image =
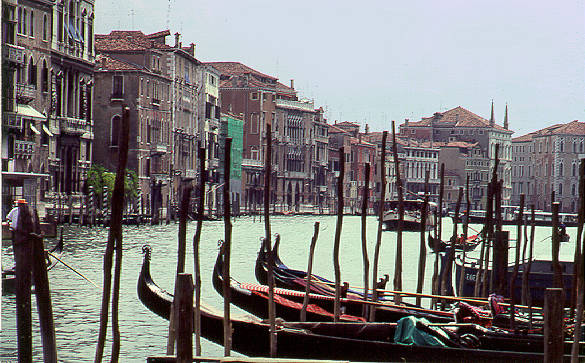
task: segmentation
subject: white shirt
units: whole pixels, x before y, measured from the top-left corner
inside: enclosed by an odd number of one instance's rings
[[[6,218],[8,219],[10,225],[10,229],[12,230],[16,230],[17,229],[19,214],[19,207],[14,207],[8,214]]]

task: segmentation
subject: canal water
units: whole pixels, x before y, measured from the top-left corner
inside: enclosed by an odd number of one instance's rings
[[[136,284],[142,260],[142,245],[149,244],[152,248],[152,277],[162,287],[172,292],[176,268],[178,224],[154,226],[124,226],[122,280],[120,298],[121,362],[144,362],[146,357],[165,354],[168,322],[146,309],[137,298]],[[93,362],[98,331],[101,300],[101,291],[59,263],[49,274],[51,289],[59,360],[65,362]],[[290,267],[306,270],[309,244],[313,233],[313,222],[320,221],[320,228],[313,268],[314,273],[334,280],[332,253],[336,220],[336,216],[273,216],[271,220],[272,231],[281,235],[280,257]],[[107,229],[65,226],[65,242],[63,260],[99,285],[102,284],[103,255],[107,238]],[[239,281],[255,282],[254,264],[264,231],[264,223],[257,218],[244,217],[233,220],[231,275]],[[353,286],[361,286],[363,277],[360,226],[360,217],[345,215],[342,230],[340,259],[342,281],[347,281]],[[211,272],[218,252],[217,241],[224,238],[223,221],[208,221],[203,224],[200,256],[202,267],[202,299],[221,310],[223,302],[211,285]],[[3,295],[1,305],[0,361],[17,361],[17,347],[14,295]],[[415,292],[418,268],[420,233],[404,232],[403,237],[403,288]],[[384,231],[379,266],[379,276],[389,274],[391,278],[386,288],[391,289],[395,263],[395,249],[396,233]],[[550,228],[538,227],[535,240],[536,256],[550,259]],[[33,296],[33,328],[35,361],[42,361],[42,349],[36,312],[36,302]],[[376,238],[377,222],[376,217],[367,217],[368,252],[371,266]],[[568,228],[572,241],[561,245],[561,260],[572,260],[577,228]],[[188,247],[186,271],[193,273],[192,240],[196,223],[191,221],[188,226]],[[223,347],[202,339],[203,355],[223,356]],[[12,248],[10,242],[4,241],[2,245],[2,268],[12,266]],[[426,263],[426,278],[424,291],[429,293],[434,255],[428,251]],[[452,230],[451,221],[445,218],[443,236],[449,236]],[[515,238],[515,227],[508,227],[510,238]],[[107,340],[106,355],[110,352],[111,341]],[[47,240],[48,247],[54,246],[56,240]],[[232,307],[232,314],[240,312],[238,308]],[[112,332],[110,319],[108,338]]]

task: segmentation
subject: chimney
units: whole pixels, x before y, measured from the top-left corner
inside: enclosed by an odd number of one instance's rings
[[[365,134],[368,135],[369,133],[369,126],[367,123],[365,126]]]
[[[409,120],[407,117],[405,120],[405,126],[408,127],[409,125]]]
[[[190,43],[189,53],[194,57],[195,57],[195,45],[194,43]]]
[[[180,33],[177,32],[173,35],[175,35],[175,43],[174,47],[176,48],[180,47]]]
[[[154,48],[155,46],[155,41],[154,40],[150,40],[150,48]]]
[[[294,91],[294,79],[291,79],[290,82],[290,86]]]

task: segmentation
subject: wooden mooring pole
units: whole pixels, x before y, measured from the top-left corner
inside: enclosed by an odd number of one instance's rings
[[[31,304],[31,270],[32,252],[31,241],[28,236],[33,230],[32,219],[27,206],[23,204],[18,206],[19,211],[17,224],[17,228],[13,233],[12,237],[15,263],[15,277],[16,289],[15,293],[16,307],[18,362],[32,362],[32,327]]]
[[[381,243],[382,239],[384,208],[386,193],[386,153],[387,131],[383,131],[382,140],[381,161],[380,159],[381,191],[378,209],[378,223],[377,236],[374,254],[374,258],[372,272],[372,283],[373,287],[372,292],[372,301],[377,301],[378,292],[375,287],[377,280],[378,266]],[[375,306],[370,306],[370,312],[369,321],[375,321],[375,313],[376,309]]]
[[[303,304],[300,315],[300,321],[306,321],[306,311],[308,306],[310,290],[311,286],[312,268],[313,261],[315,248],[319,232],[319,227],[320,223],[315,221],[314,228],[314,233],[310,245],[308,265],[307,272],[306,280],[305,293],[303,301]],[[275,247],[275,251],[277,251],[276,246]]]
[[[554,272],[553,281],[553,287],[563,289],[562,276],[562,271],[559,259],[560,243],[560,239],[558,227],[559,207],[560,206],[559,202],[553,202],[552,207],[552,252],[553,274]]]
[[[430,170],[426,170],[425,174],[424,191],[424,200],[421,209],[420,245],[419,250],[419,257],[418,272],[417,287],[416,292],[420,294],[422,293],[423,289],[425,275],[426,259],[427,250],[426,249],[426,230],[428,215],[428,205],[429,199],[428,186],[430,174]],[[421,297],[417,295],[416,300],[416,305],[421,307]]]
[[[268,305],[268,311],[270,326],[270,336],[269,340],[271,357],[276,357],[277,353],[277,336],[275,320],[274,289],[274,255],[272,250],[270,222],[270,204],[272,152],[272,134],[271,125],[269,122],[266,126],[266,141],[267,147],[265,157],[265,169],[264,204],[265,237],[266,247],[268,255],[268,263],[267,274],[269,294]]]
[[[403,246],[402,235],[404,215],[403,193],[402,182],[400,172],[398,154],[398,150],[396,142],[395,129],[395,123],[392,119],[392,134],[393,142],[392,146],[394,162],[396,183],[396,188],[398,195],[398,216],[396,245],[395,266],[393,282],[393,288],[397,291],[402,291],[402,256]],[[394,297],[394,302],[400,303],[402,298],[401,295],[396,294]]]
[[[545,293],[544,320],[544,363],[551,363],[562,362],[564,348],[563,309],[563,304],[559,303],[562,299],[563,291],[559,288],[546,288]]]
[[[499,295],[504,296],[507,289],[507,275],[508,257],[509,235],[509,231],[496,231],[493,250],[493,268],[492,266],[494,280],[493,284],[496,292]]]
[[[574,318],[576,327],[582,326],[583,322],[583,317],[585,294],[584,295],[585,285],[585,271],[583,257],[585,253],[585,246],[582,237],[585,219],[585,159],[581,159],[579,173],[580,177],[579,188],[579,204],[578,227],[577,237],[575,250],[574,263],[573,285],[572,292],[572,305],[574,308]],[[582,331],[579,329],[575,329],[574,336],[574,340],[571,352],[571,363],[578,363],[579,343],[582,337]]]
[[[111,360],[115,362],[119,360],[120,343],[120,336],[118,316],[118,308],[121,276],[122,252],[122,225],[121,225],[124,196],[125,173],[127,161],[129,137],[129,109],[125,104],[122,108],[122,128],[119,130],[121,143],[120,144],[118,162],[111,206],[111,219],[103,266],[104,278],[98,337],[94,362],[98,363],[102,361],[107,329],[109,305],[111,296],[112,312],[112,347]],[[115,251],[114,279],[112,287],[112,267]]]
[[[363,264],[363,279],[364,283],[363,298],[366,302],[368,300],[369,284],[369,262],[367,250],[366,220],[368,207],[369,193],[370,171],[370,163],[366,163],[365,168],[365,184],[363,188],[362,204],[361,225],[362,258]],[[368,310],[368,306],[364,304],[363,307],[362,315],[366,320],[369,314]]]
[[[43,354],[44,362],[57,362],[57,352],[55,332],[50,291],[43,240],[40,234],[40,227],[38,215],[36,209],[34,211],[34,224],[35,234],[30,234],[30,239],[32,247],[32,266],[33,278],[35,286],[35,292],[37,303],[37,309],[39,317],[41,336],[43,347]]]
[[[175,310],[175,321],[177,344],[177,363],[191,363],[193,360],[193,343],[192,339],[193,335],[193,282],[191,274],[183,273],[178,273],[176,280],[176,284],[174,300]]]
[[[231,356],[232,335],[231,326],[231,316],[230,309],[231,299],[230,284],[231,280],[230,271],[231,245],[231,234],[232,230],[231,219],[231,208],[229,195],[230,187],[231,153],[232,138],[226,138],[225,142],[224,177],[223,195],[224,211],[224,242],[224,259],[222,275],[223,277],[224,313],[224,356]]]
[[[334,243],[333,258],[335,281],[334,319],[334,322],[339,322],[340,314],[340,308],[341,288],[340,284],[341,278],[339,258],[340,240],[342,227],[344,203],[344,191],[345,157],[344,147],[339,148],[339,164],[340,172],[337,183],[337,194],[338,202],[337,219]]]
[[[509,297],[511,298],[510,318],[510,329],[515,330],[515,306],[516,300],[515,296],[516,280],[518,276],[519,271],[520,255],[520,247],[522,243],[522,227],[524,219],[524,209],[525,195],[521,193],[520,198],[520,207],[518,215],[517,228],[517,232],[515,250],[515,260],[514,267],[510,281]]]
[[[199,183],[199,198],[197,208],[197,218],[196,231],[193,240],[194,268],[195,278],[195,340],[196,355],[200,357],[202,353],[201,344],[201,283],[200,248],[200,243],[204,210],[206,176],[205,157],[205,148],[199,147],[198,152],[198,156],[200,164]]]
[[[444,190],[444,173],[445,167],[444,163],[441,163],[440,170],[440,174],[439,197],[437,210],[436,229],[434,245],[436,251],[440,250],[439,249],[439,242],[442,237],[442,206]],[[436,253],[434,263],[432,281],[432,295],[440,295],[439,286],[439,253]],[[434,297],[431,301],[431,307],[436,307],[437,301]]]
[[[466,180],[466,192],[465,190],[466,198],[466,203],[465,220],[463,224],[463,234],[465,243],[467,243],[469,218],[469,213],[471,206],[470,199],[469,184],[470,176],[468,173]],[[461,260],[461,265],[462,267],[460,273],[459,280],[459,284],[457,290],[457,296],[463,296],[463,289],[465,273],[466,252],[466,248],[463,248]]]

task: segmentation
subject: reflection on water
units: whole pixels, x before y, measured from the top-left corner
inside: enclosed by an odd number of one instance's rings
[[[172,292],[176,265],[178,224],[156,226],[124,227],[122,278],[120,300],[121,357],[124,362],[144,362],[147,356],[165,354],[168,322],[150,312],[137,300],[136,283],[142,259],[141,249],[144,244],[152,245],[152,277],[162,287]],[[51,289],[59,360],[69,362],[93,361],[98,331],[102,292],[59,263],[49,274]],[[315,221],[319,221],[321,226],[315,254],[314,273],[333,279],[332,250],[336,217],[301,216],[287,217],[271,217],[272,232],[281,234],[280,255],[285,263],[292,267],[306,269],[309,246]],[[66,227],[63,260],[99,285],[102,283],[102,269],[107,229]],[[232,242],[232,276],[241,281],[254,282],[254,263],[264,231],[264,223],[246,217],[234,220]],[[360,217],[345,216],[343,225],[340,257],[342,280],[360,286],[363,278],[361,248]],[[201,245],[202,283],[202,298],[218,308],[222,306],[220,298],[211,285],[211,274],[217,251],[217,241],[224,238],[223,222],[214,221],[204,222]],[[17,359],[17,346],[14,296],[2,296],[1,313],[0,360]],[[403,285],[406,291],[415,291],[420,238],[417,232],[404,233]],[[395,232],[383,232],[379,274],[394,273]],[[550,228],[537,228],[535,251],[539,257],[550,258]],[[33,328],[35,361],[42,360],[42,350],[36,313],[36,303],[33,297]],[[561,259],[570,260],[573,254],[576,228],[570,228],[571,242],[561,244]],[[192,222],[188,228],[188,256],[185,271],[193,273],[192,240],[196,224]],[[368,251],[372,257],[377,225],[376,217],[368,217]],[[223,356],[223,348],[202,339],[204,355]],[[2,243],[2,266],[12,266],[12,248],[9,243]],[[427,255],[425,292],[429,291],[434,255]],[[444,237],[451,233],[451,224],[444,222]],[[515,238],[515,228],[509,227],[511,237]],[[109,340],[105,349],[107,355],[111,344]],[[56,241],[48,239],[47,244],[52,246]],[[108,336],[112,333],[110,322]]]

